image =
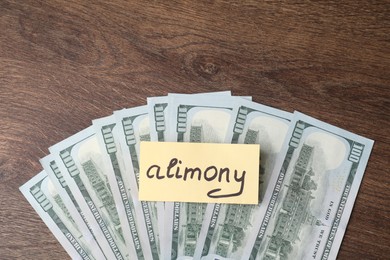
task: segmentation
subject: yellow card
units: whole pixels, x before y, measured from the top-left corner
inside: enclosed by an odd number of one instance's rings
[[[154,142],[140,142],[140,175],[139,200],[144,201],[165,201],[188,202],[217,203],[252,204],[258,204],[259,184],[260,146],[256,144],[222,144],[200,143]]]

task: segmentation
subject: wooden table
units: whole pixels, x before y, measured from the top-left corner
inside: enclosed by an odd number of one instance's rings
[[[0,174],[0,259],[62,259],[68,256],[18,190],[20,186],[42,169],[38,160],[48,154],[48,147],[89,126],[92,119],[109,115],[113,110],[145,104],[147,96],[165,95],[169,92],[189,93],[230,90],[236,95],[252,95],[254,101],[289,111],[297,110],[376,141],[339,254],[339,259],[390,259],[390,217],[389,213],[390,181],[389,169],[390,151],[390,85],[390,37],[389,1],[342,1],[303,2],[221,1],[57,1],[18,1],[0,0]]]

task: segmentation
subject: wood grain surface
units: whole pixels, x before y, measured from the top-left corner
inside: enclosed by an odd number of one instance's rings
[[[338,257],[342,259],[390,259],[390,176],[389,172],[390,150],[390,54],[390,5],[388,1],[204,1],[82,1],[78,0],[58,1],[16,1],[0,0],[0,252],[0,259],[63,259],[69,257],[17,189],[42,169],[38,160],[48,154],[48,147],[89,126],[92,119],[110,115],[113,110],[145,104],[148,96],[165,95],[169,92],[189,93],[230,90],[236,95],[252,95],[254,101],[289,111],[297,110],[376,141]]]

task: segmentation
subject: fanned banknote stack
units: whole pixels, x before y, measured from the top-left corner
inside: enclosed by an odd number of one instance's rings
[[[250,97],[237,97],[228,92],[222,92],[186,95],[177,94],[147,98],[147,105],[116,111],[110,116],[94,120],[91,126],[49,148],[50,154],[40,161],[44,170],[34,177],[20,188],[23,194],[70,256],[75,259],[335,259],[337,255],[369,157],[373,145],[373,141],[320,121],[298,112],[290,113],[253,102]],[[153,141],[261,144],[261,152],[259,205],[252,205],[163,202],[141,202],[138,198],[140,141]]]

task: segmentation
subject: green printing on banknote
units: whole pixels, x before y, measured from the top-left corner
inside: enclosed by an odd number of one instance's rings
[[[43,180],[42,180],[30,188],[30,192],[34,198],[39,204],[41,207],[53,221],[62,233],[73,247],[80,257],[81,259],[90,260],[91,258],[86,251],[79,242],[77,237],[74,237],[65,224],[58,215],[53,208],[53,205],[42,191],[40,187],[41,187]],[[56,198],[56,201],[61,200],[60,198]],[[62,201],[58,203],[63,205]]]
[[[205,203],[184,203],[174,202],[173,213],[172,245],[171,246],[171,258],[174,259],[179,256],[179,246],[183,249],[185,256],[193,256],[196,248],[196,243],[201,231],[203,221],[207,206]],[[198,125],[191,124],[189,129],[187,128],[188,122],[187,115],[188,117],[188,111],[194,108],[214,109],[216,107],[210,106],[180,105],[177,108],[176,128],[177,134],[177,142],[184,142],[185,140],[184,134],[189,130],[189,141],[197,143],[204,142],[204,130],[202,124]],[[184,233],[182,240],[179,236],[180,232],[179,222],[180,224],[180,218],[184,213],[186,216],[186,223]],[[219,108],[231,110],[233,109],[225,107],[227,108]]]
[[[134,211],[134,207],[128,197],[127,192],[125,186],[123,182],[122,174],[118,163],[117,152],[116,143],[115,145],[114,138],[112,133],[112,129],[116,124],[110,124],[112,125],[103,126],[101,130],[103,137],[107,153],[108,153],[118,186],[118,189],[120,193],[121,200],[123,204],[125,211],[127,220],[129,224],[132,237],[137,256],[140,260],[144,258],[140,241],[139,235],[137,231],[135,220],[135,216],[133,212]]]
[[[224,217],[222,227],[217,237],[216,248],[216,254],[223,257],[227,257],[230,251],[234,252],[239,248],[243,246],[243,240],[242,240],[250,227],[250,219],[252,215],[252,212],[255,206],[253,205],[244,205],[240,204],[236,205],[221,205],[220,203],[216,203],[213,210],[212,216],[212,220],[216,220],[220,217]],[[215,221],[211,221],[208,230],[206,238],[202,252],[202,256],[206,256],[209,252],[210,247],[214,233],[216,225]],[[251,136],[254,133],[249,130],[245,138],[245,144],[254,144],[256,139]],[[225,214],[222,216],[219,215],[221,207],[225,208]]]
[[[166,120],[165,115],[164,113],[168,106],[168,103],[157,103],[159,104],[154,104],[153,109],[153,114],[155,125],[154,123],[155,130],[157,134],[157,141],[160,142],[165,142]],[[180,203],[176,202],[173,203],[174,212],[173,217],[172,240],[171,258],[173,259],[177,256],[177,252],[179,236],[179,217],[177,214],[180,212],[178,208],[180,208]]]
[[[137,142],[132,122],[137,117],[147,115],[145,114],[141,114],[136,116],[131,117],[127,117],[122,120],[122,123],[127,145],[129,149],[132,163],[134,171],[136,175],[136,180],[138,188],[139,186],[139,162],[136,150],[136,146]],[[140,141],[150,141],[150,134],[139,135]]]
[[[93,188],[96,192],[97,198],[101,201],[108,213],[110,218],[110,222],[113,223],[117,231],[121,236],[122,241],[124,242],[124,238],[122,232],[119,217],[115,205],[111,190],[109,188],[107,180],[103,180],[101,176],[98,173],[95,165],[92,160],[87,160],[81,164],[82,167],[87,177]]]
[[[57,193],[53,198],[55,202],[61,210],[63,213],[63,214],[73,226],[76,226],[76,224],[74,220],[70,214],[69,210],[66,207],[66,206],[61,198]]]
[[[72,147],[71,147],[60,152],[60,156],[71,177],[73,178],[78,188],[86,201],[88,206],[97,222],[105,237],[109,243],[110,247],[117,259],[124,259],[118,247],[114,241],[114,239],[108,227],[92,199],[80,176],[79,177],[80,172],[73,160],[70,153]],[[117,233],[118,233],[120,239],[124,242],[124,240],[115,206],[111,192],[104,181],[98,173],[92,161],[89,160],[81,164],[84,170],[90,183],[98,196],[98,198],[103,204],[108,211],[111,223],[113,223]]]
[[[136,181],[137,186],[139,189],[139,160],[136,149],[137,141],[134,129],[133,122],[137,117],[146,116],[147,114],[145,113],[134,116],[128,117],[123,118],[122,122],[123,130],[126,140],[126,144],[128,147],[130,154]],[[155,202],[149,202],[141,201],[141,205],[143,214],[145,219],[146,229],[147,235],[151,249],[153,259],[159,259],[159,251],[156,237],[155,232],[153,225],[156,226],[155,220],[152,220],[152,212],[151,208],[153,208],[155,213],[157,211],[156,208]],[[150,133],[139,135],[140,141],[150,141]],[[158,214],[154,213],[155,217]]]
[[[299,232],[306,226],[326,226],[323,222],[315,217],[311,211],[310,206],[311,201],[315,198],[313,193],[317,188],[317,183],[312,179],[316,174],[311,168],[315,147],[302,143],[301,148],[297,151],[302,141],[302,135],[306,128],[315,127],[303,121],[298,121],[295,126],[277,181],[274,187],[270,201],[267,206],[265,216],[262,222],[254,245],[251,252],[251,259],[255,259],[260,252],[263,259],[275,259],[279,257],[287,258],[293,249],[293,244],[298,241]],[[365,146],[348,138],[342,137],[350,146],[349,154],[347,159],[351,164],[347,179],[337,206],[335,217],[332,222],[329,235],[326,239],[325,247],[322,253],[321,259],[328,259],[329,255],[346,203],[347,199],[353,183],[358,165]],[[298,153],[298,157],[294,164],[293,169],[287,190],[282,201],[277,203],[276,202],[282,189],[285,184],[283,183],[291,162],[294,153]],[[272,233],[267,236],[268,240],[263,243],[269,222],[273,214],[277,215],[276,223],[270,227]],[[278,203],[281,205],[277,212],[273,212]]]
[[[64,178],[55,161],[53,160],[54,161],[50,161],[50,167],[55,176],[60,184],[67,194],[71,200],[73,204],[82,218],[88,229],[95,239],[96,240],[95,236],[90,226],[85,217],[85,216],[81,210],[80,206],[79,205],[74,197],[72,192],[71,192],[69,187],[66,182]]]
[[[212,212],[211,219],[203,247],[202,256],[208,255],[211,248],[211,244],[213,239],[214,233],[218,223],[220,222],[219,218],[223,218],[223,222],[219,224],[221,228],[216,238],[214,238],[216,246],[215,247],[215,254],[224,257],[229,257],[229,254],[244,246],[243,241],[251,226],[250,220],[252,216],[255,206],[251,205],[227,205],[215,204]],[[267,114],[267,113],[253,109],[244,106],[240,106],[234,123],[233,133],[231,143],[238,143],[240,135],[245,134],[244,141],[245,144],[255,144],[260,130],[254,130],[248,127],[247,131],[244,133],[246,123],[248,114],[252,112],[260,112],[263,114]],[[264,176],[265,170],[264,164],[266,160],[263,157],[260,161],[261,165],[259,170],[260,176],[260,186],[263,182],[262,177]],[[268,115],[272,117],[278,117],[272,114]],[[287,120],[281,116],[280,119]],[[224,214],[220,215],[222,209]],[[258,201],[262,201],[260,197]]]
[[[166,128],[166,122],[164,112],[168,105],[167,103],[162,103],[160,104],[155,104],[153,108],[155,125],[154,126],[157,133],[157,139],[159,142],[164,141],[164,135]]]

